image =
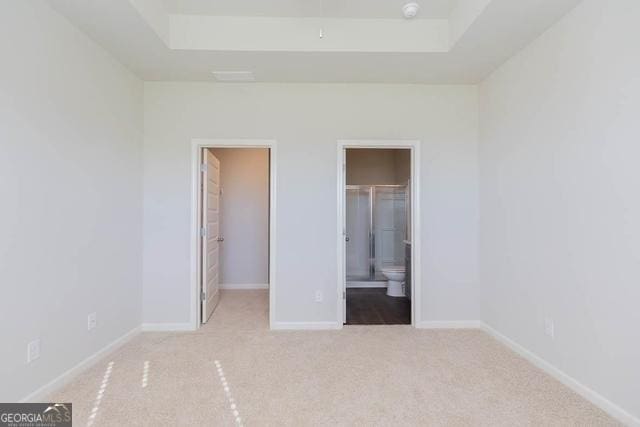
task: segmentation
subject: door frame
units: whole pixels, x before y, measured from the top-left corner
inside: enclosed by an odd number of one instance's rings
[[[337,264],[338,268],[337,299],[337,319],[339,326],[343,327],[344,311],[346,295],[346,275],[345,224],[346,202],[345,198],[346,190],[346,149],[353,148],[368,149],[409,149],[411,162],[411,247],[411,323],[415,328],[421,323],[421,290],[422,286],[420,254],[421,250],[420,213],[420,140],[412,140],[342,139],[337,141],[337,231]]]
[[[192,331],[201,328],[201,306],[200,302],[201,280],[201,250],[200,239],[201,217],[200,213],[201,207],[200,187],[202,178],[201,168],[203,148],[265,148],[269,149],[269,261],[269,321],[271,330],[275,322],[276,288],[276,277],[275,273],[276,255],[276,165],[277,141],[272,139],[225,139],[195,138],[191,140],[192,180],[191,209],[191,251],[190,322]]]

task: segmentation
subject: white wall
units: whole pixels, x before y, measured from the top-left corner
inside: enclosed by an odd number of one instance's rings
[[[269,249],[269,149],[235,148],[215,148],[210,151],[220,160],[220,181],[223,192],[221,199],[220,233],[225,239],[220,246],[220,285],[268,285]]]
[[[531,45],[494,73],[481,87],[481,271],[482,295],[482,317],[488,324],[636,416],[640,416],[640,206],[640,58],[638,54],[640,3],[636,0],[587,0]],[[555,323],[555,341],[544,335],[544,318],[552,318]]]
[[[145,153],[144,322],[187,323],[190,315],[190,246],[191,138],[271,138],[277,140],[277,263],[275,272],[277,293],[276,322],[335,321],[337,316],[337,169],[337,140],[363,138],[422,139],[422,173],[421,180],[423,260],[423,319],[428,320],[462,320],[479,318],[477,275],[477,92],[474,86],[260,84],[170,83],[146,82],[145,87]],[[324,292],[324,302],[314,303],[315,290]]]
[[[0,48],[3,58],[0,68],[0,275],[0,341],[0,401],[11,402],[21,399],[140,324],[141,320],[142,182],[142,83],[42,1],[1,1],[0,6]],[[41,358],[26,365],[27,342],[41,338]],[[98,327],[87,332],[87,314],[97,312]]]

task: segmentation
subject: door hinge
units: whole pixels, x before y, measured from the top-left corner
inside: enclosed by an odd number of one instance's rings
[[[206,163],[202,163],[200,166],[200,169],[201,173],[206,173],[208,171],[208,167]]]
[[[203,291],[202,290],[200,295],[201,301],[205,301],[206,299],[206,293]]]
[[[207,231],[206,226],[202,226],[204,227],[201,227],[200,232],[200,236],[202,237],[206,237],[207,233]]]
[[[346,300],[346,291],[343,291],[342,295],[344,300],[345,298]]]

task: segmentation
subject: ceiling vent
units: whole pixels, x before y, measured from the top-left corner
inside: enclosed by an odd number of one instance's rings
[[[255,77],[251,71],[213,71],[213,74],[216,80],[222,82],[251,82],[255,81]]]

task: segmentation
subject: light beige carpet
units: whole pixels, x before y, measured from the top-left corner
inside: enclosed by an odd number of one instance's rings
[[[340,331],[268,331],[268,297],[266,291],[226,291],[210,322],[196,333],[143,333],[112,355],[51,396],[51,401],[69,401],[73,403],[74,425],[109,426],[235,426],[374,426],[455,425],[478,426],[617,425],[607,415],[481,331],[451,330],[417,330],[407,326],[349,326]]]

